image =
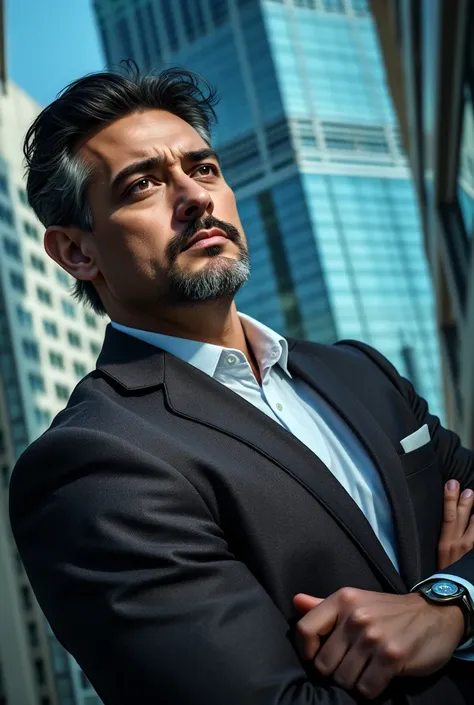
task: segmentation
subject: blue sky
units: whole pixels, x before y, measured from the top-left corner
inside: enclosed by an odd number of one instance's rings
[[[104,68],[105,60],[102,54],[94,22],[91,6],[91,0],[6,0],[6,24],[7,68],[10,79],[20,86],[41,104],[46,105],[69,82],[86,73]]]

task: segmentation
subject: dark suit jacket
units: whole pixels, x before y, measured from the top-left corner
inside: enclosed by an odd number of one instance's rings
[[[441,426],[409,383],[378,353],[364,344],[343,342],[333,346],[290,341],[289,368],[331,402],[362,441],[379,469],[391,504],[396,528],[401,575],[395,570],[361,511],[318,457],[282,427],[227,388],[181,360],[109,327],[96,370],[78,384],[66,409],[54,421],[52,427],[21,456],[12,476],[10,515],[15,538],[36,595],[57,638],[78,661],[106,705],[350,705],[362,701],[300,663],[292,643],[296,615],[291,601],[300,590],[323,598],[344,586],[404,594],[418,581],[436,571],[436,551],[441,526],[443,482],[456,477],[464,488],[474,482],[474,453],[460,446],[458,437]],[[432,677],[394,680],[379,702],[421,705],[468,705],[473,664],[454,660]],[[427,445],[404,456],[399,441],[427,422],[433,439]],[[453,571],[474,583],[474,552],[455,564]]]

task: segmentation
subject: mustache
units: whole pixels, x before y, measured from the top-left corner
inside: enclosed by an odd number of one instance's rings
[[[198,231],[203,229],[218,228],[225,232],[228,239],[237,244],[241,244],[241,238],[238,230],[231,224],[218,219],[210,215],[203,218],[199,218],[190,222],[186,229],[174,236],[167,246],[166,253],[169,261],[174,262],[179,254]]]

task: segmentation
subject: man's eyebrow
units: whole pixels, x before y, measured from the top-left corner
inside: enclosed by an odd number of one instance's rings
[[[152,171],[158,169],[163,166],[164,160],[162,156],[155,156],[143,159],[132,163],[123,168],[114,178],[111,185],[111,191],[117,191],[122,182],[132,175]],[[216,151],[210,148],[204,148],[204,149],[185,152],[182,157],[183,161],[187,161],[196,163],[208,159],[213,159],[219,163],[219,157]]]
[[[204,148],[204,149],[185,152],[182,159],[194,162],[198,162],[203,161],[207,159],[213,159],[219,163],[220,163],[220,159],[218,153],[211,148]]]

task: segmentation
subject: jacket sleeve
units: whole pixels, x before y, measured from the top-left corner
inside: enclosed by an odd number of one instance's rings
[[[288,622],[247,567],[232,554],[211,509],[180,471],[114,436],[95,430],[62,428],[52,429],[22,454],[11,480],[10,515],[14,536],[35,594],[57,638],[79,663],[105,705],[185,705],[193,703],[216,705],[353,705],[359,700],[329,682],[310,681],[290,641]]]
[[[383,355],[367,344],[352,340],[350,341],[341,341],[341,344],[349,345],[358,349],[372,360],[391,380],[412,410],[420,425],[427,423],[435,452],[440,460],[440,464],[444,471],[444,480],[455,479],[459,481],[462,490],[468,488],[474,489],[474,451],[462,446],[458,435],[442,426],[438,417],[431,414],[426,400],[418,395],[412,384],[398,373],[395,368]],[[455,563],[441,572],[460,577],[474,586],[474,550],[471,550]]]

